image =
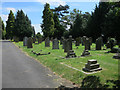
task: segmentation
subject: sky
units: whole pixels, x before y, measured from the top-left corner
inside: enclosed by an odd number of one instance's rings
[[[46,2],[50,4],[50,8],[54,8],[60,5],[66,5],[66,4],[70,6],[69,12],[70,11],[71,11],[76,8],[77,10],[81,10],[84,14],[84,12],[90,12],[90,14],[92,10],[93,12],[97,3],[98,6],[99,1],[97,0],[2,0],[1,4],[0,5],[0,16],[2,17],[2,21],[3,20],[5,25],[7,24],[5,23],[8,18],[8,14],[10,13],[10,10],[12,10],[15,16],[17,12],[17,11],[22,9],[23,10],[25,14],[27,14],[30,20],[31,20],[32,26],[34,26],[36,34],[38,32],[42,33],[40,26],[42,23],[42,15],[44,14],[42,14],[44,7],[44,5]]]

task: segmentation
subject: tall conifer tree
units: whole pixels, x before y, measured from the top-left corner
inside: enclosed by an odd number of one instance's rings
[[[50,6],[47,2],[44,7],[43,14],[42,19],[43,17],[43,24],[41,26],[44,37],[49,37],[47,36],[52,37],[53,36],[55,28],[54,30],[54,22],[53,17],[53,13],[50,9]]]
[[[12,39],[13,37],[14,26],[15,18],[13,13],[11,9],[8,17],[8,20],[6,22],[6,38],[8,39]]]

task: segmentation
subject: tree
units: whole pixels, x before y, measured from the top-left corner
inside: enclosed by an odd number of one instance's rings
[[[53,18],[55,23],[54,27],[55,29],[53,37],[56,38],[60,39],[61,37],[62,35],[63,37],[63,34],[65,30],[65,29],[60,23],[59,19],[56,12],[55,14],[54,12],[54,17]]]
[[[70,34],[74,37],[72,38],[75,38],[83,35],[82,20],[82,17],[79,13],[76,17],[76,19],[74,23],[73,27]]]
[[[35,37],[35,29],[33,25],[32,28],[32,36]]]
[[[35,36],[37,38],[41,38],[42,36],[39,31]]]
[[[66,16],[63,14],[68,14],[69,13],[68,8],[69,10],[69,6],[67,5],[64,6],[60,5],[57,7],[54,8],[56,9],[50,9],[57,14],[60,19],[61,17]]]
[[[11,9],[8,17],[8,20],[6,22],[6,38],[8,39],[12,39],[13,37],[14,26],[15,18],[13,13]]]
[[[102,30],[103,24],[105,20],[105,16],[106,14],[109,10],[109,3],[107,2],[99,2],[99,3],[98,7],[96,4],[96,7],[94,11],[93,13],[92,11],[92,15],[89,19],[88,23],[87,24],[87,29],[86,27],[87,31],[87,35],[92,37],[94,42],[95,40],[95,39],[101,36],[102,32]]]
[[[15,21],[15,27],[14,32],[14,36],[19,37],[19,40],[24,40],[22,39],[26,36],[27,37],[31,37],[33,32],[32,25],[31,27],[31,22],[28,17],[27,14],[26,16],[22,10],[20,11],[18,10]]]
[[[103,31],[103,35],[104,34],[106,38],[109,37],[116,38],[117,41],[120,41],[120,32],[119,28],[120,24],[120,2],[114,2],[116,3],[111,2],[110,4],[110,8],[109,12],[105,15],[105,21],[103,25],[103,29],[102,27]]]
[[[54,24],[53,14],[51,10],[50,11],[50,6],[47,2],[44,7],[43,14],[42,19],[43,17],[43,24],[41,26],[44,37],[52,37],[54,34],[54,29],[55,31]]]
[[[6,33],[4,24],[0,16],[0,39],[3,38],[1,39],[5,39],[5,35]]]

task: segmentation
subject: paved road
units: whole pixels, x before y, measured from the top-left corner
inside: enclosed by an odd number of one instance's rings
[[[11,42],[7,41],[2,41],[2,88],[54,88],[58,86],[62,83],[67,86],[71,86],[71,83],[55,75],[49,70],[45,67],[35,60],[27,56],[18,48]]]

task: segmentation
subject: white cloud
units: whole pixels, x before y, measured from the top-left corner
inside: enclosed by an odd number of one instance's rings
[[[40,26],[42,24],[32,24],[33,27],[34,25],[35,31],[36,35],[39,31],[42,35],[43,34]]]
[[[8,19],[8,15],[2,14],[0,15],[6,27],[6,22]]]
[[[6,8],[7,12],[8,11],[12,10],[14,14],[16,11],[16,9],[14,8]]]
[[[8,17],[8,15],[2,14],[0,15],[3,21],[7,21]]]
[[[56,6],[62,5],[66,5],[66,2],[62,0],[37,0],[35,1],[39,2],[43,4],[48,3],[53,6],[55,6],[58,5]]]

